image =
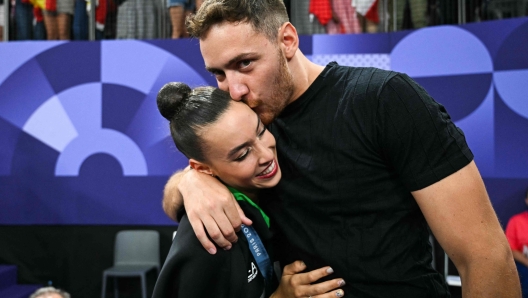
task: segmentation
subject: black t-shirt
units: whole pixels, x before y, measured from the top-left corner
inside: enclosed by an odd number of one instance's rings
[[[241,231],[237,233],[239,241],[233,244],[232,248],[226,251],[218,247],[215,255],[209,254],[202,246],[198,240],[186,215],[183,215],[178,226],[178,230],[156,283],[152,298],[174,298],[179,297],[190,298],[217,297],[230,298],[235,297],[260,298],[269,297],[279,282],[275,280],[266,284],[258,266],[249,248],[247,239]],[[272,236],[259,210],[244,201],[237,201],[245,214],[253,221],[253,225],[269,254],[272,254],[270,244]]]
[[[346,281],[345,292],[347,297],[449,297],[447,286],[441,275],[432,268],[428,226],[411,192],[433,184],[469,164],[473,158],[461,130],[454,125],[443,106],[434,101],[424,90],[405,74],[371,68],[344,67],[331,62],[304,94],[285,109],[269,128],[277,140],[278,157],[283,177],[278,186],[266,192],[266,198],[261,198],[261,204],[271,217],[272,223],[284,234],[278,243],[283,264],[302,258],[310,270],[329,265],[336,271],[329,278],[341,277]]]

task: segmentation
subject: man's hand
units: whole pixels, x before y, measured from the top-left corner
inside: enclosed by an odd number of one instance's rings
[[[471,163],[457,172],[432,185],[412,193],[436,238],[456,266],[461,277],[463,297],[521,297],[519,279],[508,242],[491,205],[482,180],[475,164]]]
[[[246,217],[231,193],[218,179],[202,173],[192,170],[187,169],[182,172],[177,173],[171,178],[165,187],[163,204],[165,212],[172,218],[175,218],[176,210],[182,206],[181,201],[183,200],[188,218],[198,239],[206,250],[212,254],[216,254],[216,247],[209,239],[204,229],[204,226],[212,240],[221,247],[225,249],[231,249],[231,243],[238,241],[236,233],[240,228],[241,224],[251,225],[253,223]]]
[[[321,298],[343,297],[344,293],[342,289],[336,289],[346,284],[343,279],[339,278],[315,284],[311,284],[313,283],[321,278],[333,273],[333,270],[329,267],[325,267],[305,273],[299,273],[306,269],[306,265],[301,261],[296,261],[284,267],[282,277],[278,288],[269,298],[304,297]]]

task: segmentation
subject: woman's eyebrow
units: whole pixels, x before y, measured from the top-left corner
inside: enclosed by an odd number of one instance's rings
[[[232,157],[233,155],[243,148],[250,145],[250,143],[249,142],[245,142],[242,144],[237,146],[229,151],[228,156],[228,158]],[[260,133],[259,132],[259,130],[261,123],[260,118],[255,113],[257,120],[256,134]]]

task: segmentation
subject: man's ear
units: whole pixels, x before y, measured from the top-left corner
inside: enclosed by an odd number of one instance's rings
[[[290,59],[294,56],[298,49],[299,44],[299,40],[298,35],[296,29],[290,22],[286,22],[280,27],[278,34],[278,39],[279,44],[283,51],[286,59]]]
[[[207,165],[203,163],[193,159],[190,159],[189,162],[190,167],[195,170],[201,173],[203,173],[209,175],[214,176],[214,175],[211,168]]]

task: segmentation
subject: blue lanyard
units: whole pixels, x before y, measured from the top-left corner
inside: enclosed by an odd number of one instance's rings
[[[267,252],[260,238],[252,226],[247,226],[242,224],[242,230],[247,239],[250,250],[253,256],[257,263],[259,269],[267,282],[271,281],[273,275],[273,271],[271,261]]]

